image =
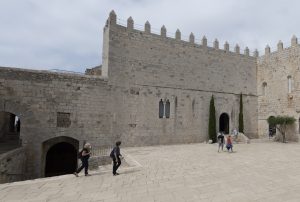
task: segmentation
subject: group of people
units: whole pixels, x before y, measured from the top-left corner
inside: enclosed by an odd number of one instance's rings
[[[88,161],[91,155],[91,151],[92,147],[90,143],[85,143],[83,148],[79,153],[78,157],[81,161],[82,163],[81,165],[74,173],[75,176],[78,177],[78,174],[84,169],[85,176],[90,176],[90,174],[88,174],[88,169],[89,165]],[[110,158],[112,159],[113,165],[112,174],[115,176],[120,174],[117,171],[119,167],[121,164],[121,158],[123,158],[123,157],[120,152],[120,149],[121,141],[117,141],[115,145],[115,146],[110,153]],[[223,131],[220,131],[217,136],[218,141],[219,145],[218,147],[218,151],[219,153],[221,148],[223,152],[224,146],[225,144],[228,151],[229,152],[233,152],[232,138],[230,134],[226,136],[226,142],[225,140],[225,136]],[[233,135],[236,137],[238,133],[236,129],[233,130]]]
[[[78,177],[78,174],[84,169],[85,176],[90,176],[90,174],[88,172],[89,163],[88,161],[91,155],[91,150],[92,148],[90,143],[85,143],[83,149],[79,152],[78,157],[81,161],[82,163],[81,165],[74,173],[75,176]],[[121,141],[117,141],[115,146],[112,150],[110,154],[110,158],[112,159],[113,163],[113,170],[112,172],[114,176],[118,175],[120,174],[116,172],[121,164],[121,158],[123,158],[123,157],[120,152],[120,149]]]
[[[221,148],[223,152],[224,145],[226,145],[226,148],[228,152],[233,152],[233,142],[232,137],[229,133],[229,136],[228,134],[225,140],[225,137],[224,132],[222,131],[220,131],[217,136],[218,142],[219,143],[218,146],[218,151],[219,153]],[[236,139],[238,134],[238,133],[236,129],[235,128],[232,132],[233,135]]]

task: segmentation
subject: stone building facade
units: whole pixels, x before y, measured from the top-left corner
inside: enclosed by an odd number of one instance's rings
[[[26,152],[26,166],[24,178],[34,178],[59,174],[59,168],[54,167],[59,163],[53,161],[54,157],[60,156],[61,162],[76,158],[76,151],[82,146],[85,141],[91,142],[94,147],[102,147],[111,146],[117,140],[122,140],[124,146],[135,146],[190,143],[202,142],[208,140],[208,120],[210,99],[213,95],[215,100],[217,123],[217,130],[223,130],[228,133],[234,128],[238,128],[239,100],[239,94],[243,93],[245,131],[245,135],[252,139],[263,136],[266,125],[265,119],[271,112],[275,115],[282,111],[275,111],[276,106],[288,104],[297,109],[295,88],[282,103],[261,96],[261,86],[263,82],[267,82],[269,87],[274,82],[268,71],[278,67],[278,57],[273,54],[259,57],[257,52],[251,57],[247,47],[242,54],[238,45],[231,52],[227,41],[221,49],[217,40],[212,47],[208,47],[207,40],[204,36],[201,44],[196,44],[194,34],[190,35],[189,41],[181,41],[181,32],[177,30],[175,39],[168,37],[164,25],[160,34],[152,34],[150,22],[146,22],[144,31],[136,30],[132,17],[128,19],[127,26],[118,25],[116,15],[112,10],[104,28],[103,45],[102,67],[89,70],[86,75],[82,75],[2,67],[0,69],[0,112],[11,113],[20,119],[21,126],[19,132],[21,143]],[[282,63],[287,63],[293,66],[299,55],[297,42],[293,47],[287,50],[281,50],[280,54]],[[287,71],[294,78],[294,71]],[[268,91],[266,95],[275,96]],[[70,160],[69,164],[73,165],[74,161]],[[268,107],[271,103],[275,107]]]
[[[280,40],[277,45],[277,51],[271,52],[269,45],[265,49],[265,55],[257,59],[257,84],[258,106],[258,132],[259,137],[264,137],[268,133],[269,127],[266,120],[271,116],[286,115],[292,116],[297,120],[295,124],[288,129],[287,138],[292,141],[298,141],[300,128],[299,122],[300,112],[300,60],[300,48],[296,37],[294,35],[291,40],[291,45],[284,49],[283,44]]]

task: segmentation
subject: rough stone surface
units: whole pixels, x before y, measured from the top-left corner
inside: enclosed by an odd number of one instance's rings
[[[287,140],[292,141],[299,141],[299,132],[300,102],[300,96],[299,92],[300,88],[300,73],[299,69],[300,59],[300,48],[298,44],[294,44],[294,45],[279,51],[273,52],[258,58],[257,73],[257,84],[258,106],[258,133],[259,137],[267,137],[269,128],[267,121],[266,121],[268,117],[273,116],[284,115],[293,116],[297,120],[295,124],[288,128]],[[288,77],[291,76],[291,94],[288,90]]]
[[[25,175],[24,177],[26,162],[25,149],[23,148],[19,148],[0,155],[0,183],[9,182],[19,181],[25,179]]]
[[[111,86],[107,85],[107,79],[100,77],[75,75],[49,72],[45,71],[25,70],[1,67],[0,70],[0,111],[4,111],[12,113],[19,116],[21,120],[21,128],[20,137],[22,140],[22,144],[26,147],[27,163],[26,175],[30,178],[43,176],[42,172],[44,167],[46,153],[43,149],[43,143],[50,139],[58,137],[68,137],[78,140],[81,146],[85,140],[92,142],[94,147],[101,146],[112,145],[115,138],[112,132],[112,111],[108,106],[111,101]],[[70,113],[70,123],[64,127],[57,123],[58,113]]]
[[[114,202],[181,202],[185,201],[190,202],[208,201],[221,202],[250,202],[299,201],[300,177],[299,171],[300,167],[300,149],[299,144],[284,144],[283,143],[269,143],[243,144],[234,145],[234,153],[223,152],[217,153],[218,144],[202,144],[180,145],[133,148],[121,149],[126,153],[125,159],[133,159],[142,165],[139,167],[120,167],[120,176],[113,177],[110,169],[94,173],[89,177],[85,177],[81,174],[78,178],[72,175],[21,182],[0,185],[0,200],[7,202],[19,201],[28,202],[65,202],[69,201]]]

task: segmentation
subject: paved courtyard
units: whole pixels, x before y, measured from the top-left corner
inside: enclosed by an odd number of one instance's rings
[[[129,202],[159,202],[178,201],[182,202],[215,201],[226,202],[265,201],[300,201],[300,144],[285,143],[264,143],[238,144],[234,145],[234,153],[221,152],[217,154],[217,145],[201,144],[143,147],[122,149],[129,164],[120,169],[120,175],[113,177],[109,169],[104,166],[99,172],[92,172],[92,176],[88,177],[82,176],[78,178],[70,175],[0,185],[0,201],[38,201],[65,202],[70,201]]]

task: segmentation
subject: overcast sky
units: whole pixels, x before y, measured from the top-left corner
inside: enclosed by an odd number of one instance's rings
[[[164,0],[0,0],[0,66],[5,66],[36,69],[59,69],[80,72],[84,72],[86,68],[102,64],[102,30],[110,11],[114,9],[120,22],[126,22],[128,17],[132,16],[136,24],[143,26],[148,19],[153,29],[159,29],[164,24],[171,36],[179,27],[184,39],[193,31],[197,42],[205,35],[210,45],[217,37],[222,48],[225,41],[229,42],[231,49],[237,42],[241,47],[242,51],[247,45],[252,53],[256,47],[261,52],[268,43],[274,51],[279,40],[283,41],[285,47],[290,45],[292,35],[300,36],[300,1],[293,0]]]

